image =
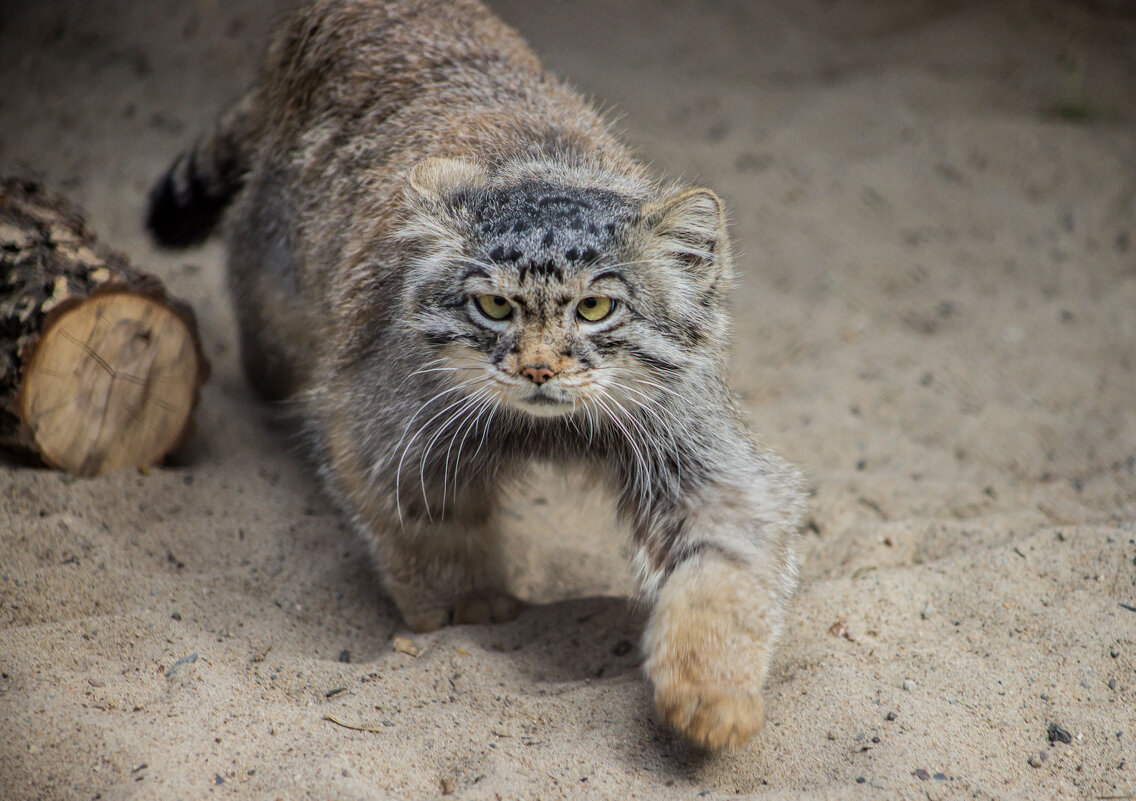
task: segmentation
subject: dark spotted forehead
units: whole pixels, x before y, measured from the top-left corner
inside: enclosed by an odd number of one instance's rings
[[[639,207],[616,193],[596,188],[572,188],[541,182],[527,182],[503,189],[489,190],[472,199],[470,205],[479,252],[477,258],[496,264],[515,267],[522,273],[550,274],[562,278],[566,271],[595,262],[600,256],[613,251],[637,217]]]

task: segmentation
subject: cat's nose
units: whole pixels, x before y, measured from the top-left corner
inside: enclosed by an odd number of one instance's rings
[[[534,383],[539,386],[557,374],[545,363],[538,364],[530,364],[523,369],[522,374]]]

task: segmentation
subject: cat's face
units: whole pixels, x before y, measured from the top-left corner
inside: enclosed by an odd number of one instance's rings
[[[434,368],[464,386],[468,397],[542,418],[580,413],[590,419],[624,417],[630,407],[657,406],[672,382],[692,361],[720,351],[724,248],[720,208],[714,195],[698,189],[646,207],[605,189],[572,187],[534,180],[496,188],[467,179],[429,208],[429,225],[435,226],[431,248],[411,286],[416,327],[438,355]],[[446,161],[439,169],[453,170],[453,164]]]
[[[488,264],[472,268],[461,284],[462,306],[454,310],[451,330],[461,330],[461,337],[439,351],[448,365],[455,367],[455,376],[511,407],[539,417],[557,416],[588,408],[625,404],[637,391],[646,397],[644,381],[652,380],[646,366],[629,355],[628,346],[638,324],[633,307],[633,291],[619,269],[598,265],[576,270],[568,275],[520,275],[517,270]]]

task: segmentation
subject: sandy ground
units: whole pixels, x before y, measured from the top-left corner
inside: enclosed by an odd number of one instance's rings
[[[806,577],[768,687],[768,726],[749,750],[707,758],[660,731],[637,663],[642,613],[628,604],[622,540],[602,500],[538,481],[515,506],[514,587],[535,604],[514,623],[413,636],[417,658],[391,647],[406,631],[378,590],[366,560],[268,410],[252,401],[237,367],[219,244],[177,254],[155,250],[140,226],[148,184],[249,79],[279,4],[246,0],[27,0],[0,5],[0,172],[36,176],[85,205],[97,230],[196,306],[214,371],[198,414],[199,434],[187,452],[165,469],[78,481],[10,459],[0,464],[0,792],[2,799],[457,798],[1131,799],[1136,796],[1136,27],[1132,20],[1061,2],[774,0],[761,3],[499,2],[553,68],[617,111],[629,139],[662,170],[707,181],[729,201],[740,260],[733,379],[762,438],[808,471],[815,497],[802,544]],[[1069,731],[1071,743],[1048,742],[1051,723]]]

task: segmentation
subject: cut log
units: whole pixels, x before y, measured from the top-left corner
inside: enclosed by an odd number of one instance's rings
[[[123,466],[151,467],[184,444],[192,432],[192,414],[209,369],[200,347],[194,315],[187,305],[168,296],[158,279],[131,266],[124,255],[99,243],[72,204],[24,179],[0,179],[0,444],[30,449],[48,464],[81,476],[95,476]]]

